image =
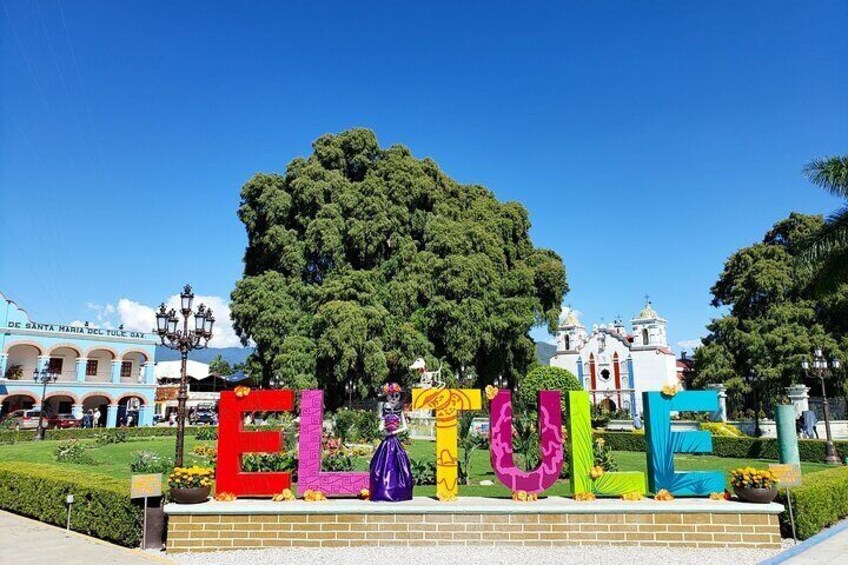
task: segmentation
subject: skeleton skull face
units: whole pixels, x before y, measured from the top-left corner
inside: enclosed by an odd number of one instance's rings
[[[391,408],[399,408],[401,405],[401,392],[392,392],[387,395],[387,402]]]

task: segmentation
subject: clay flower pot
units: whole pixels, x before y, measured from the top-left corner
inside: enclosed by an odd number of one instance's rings
[[[777,497],[778,492],[776,487],[767,488],[734,487],[734,491],[739,498],[740,499],[746,502],[757,503],[761,503],[763,504],[772,502]]]
[[[170,488],[170,495],[174,502],[181,504],[195,504],[207,501],[210,495],[211,490],[211,486],[200,486],[202,487],[184,488]]]

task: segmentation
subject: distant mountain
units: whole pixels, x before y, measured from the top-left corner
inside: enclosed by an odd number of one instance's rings
[[[536,342],[536,358],[539,364],[547,366],[550,360],[556,352],[556,347],[555,345],[543,342]]]
[[[194,351],[189,354],[189,359],[203,363],[209,363],[219,354],[231,365],[238,363],[243,363],[248,356],[252,353],[253,348],[230,347],[228,348],[210,348]],[[179,352],[167,348],[162,346],[157,346],[156,351],[156,361],[171,361],[180,359]]]

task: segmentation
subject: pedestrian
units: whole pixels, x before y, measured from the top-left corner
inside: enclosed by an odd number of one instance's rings
[[[84,413],[82,421],[82,427],[84,428],[88,428],[92,427],[92,412],[90,409]]]
[[[169,416],[169,426],[174,426],[176,423],[176,412],[172,411]]]
[[[126,425],[127,427],[131,427],[133,426],[134,418],[132,413],[129,413],[126,419]]]
[[[633,421],[633,426],[634,430],[641,430],[643,426],[641,418],[639,414],[635,414]]]
[[[92,416],[93,418],[92,423],[93,427],[98,428],[96,427],[101,427],[101,417],[102,415],[99,409],[100,408],[95,408]]]
[[[803,411],[802,416],[804,420],[804,427],[805,433],[808,438],[813,438],[820,439],[817,430],[817,417],[814,411],[810,410],[805,410],[807,411]]]

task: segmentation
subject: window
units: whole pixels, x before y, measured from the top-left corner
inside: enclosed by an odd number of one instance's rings
[[[607,369],[603,369],[600,373],[601,380],[607,382],[605,381],[609,381],[610,377],[610,371]]]
[[[96,376],[98,368],[98,361],[95,359],[88,359],[86,365],[86,373],[85,371],[86,376]]]
[[[50,358],[48,364],[48,372],[58,374],[62,373],[63,363],[63,358]]]
[[[570,350],[571,349],[570,342],[570,337],[571,336],[567,335],[565,337],[565,348],[566,350]]]
[[[642,339],[643,345],[648,345],[649,343],[649,334],[647,329],[643,329],[642,332]]]
[[[120,376],[126,378],[131,377],[132,373],[132,361],[124,361],[121,363]]]

